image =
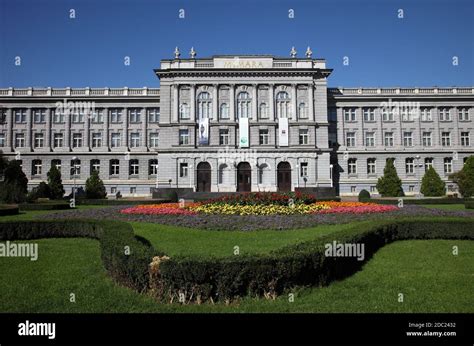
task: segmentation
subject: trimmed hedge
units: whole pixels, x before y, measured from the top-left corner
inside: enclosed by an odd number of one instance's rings
[[[46,202],[28,203],[19,204],[19,207],[20,211],[28,211],[49,210],[61,210],[70,209],[70,205],[68,202],[58,201],[50,201]]]
[[[400,197],[405,205],[420,205],[425,204],[432,205],[455,204],[464,204],[466,200],[461,198],[427,198],[411,199]],[[379,204],[391,204],[395,205],[398,204],[398,199],[381,199],[371,198],[371,202]]]
[[[136,238],[132,227],[128,223],[113,221],[77,220],[72,221],[46,221],[26,221],[0,222],[0,241],[13,240],[27,240],[43,238],[81,237],[98,239],[100,243],[102,261],[109,275],[122,284],[140,292],[147,291],[149,284],[148,266],[156,252],[151,246]],[[126,254],[128,248],[130,252]]]
[[[152,204],[158,204],[164,202],[161,200],[133,200],[113,199],[77,199],[76,201],[76,205],[102,205],[106,206],[123,205],[131,205]]]
[[[474,209],[474,200],[470,200],[472,201],[466,201],[465,204],[465,208],[468,209]]]
[[[0,216],[15,215],[19,214],[19,209],[18,205],[0,205]]]
[[[341,231],[316,240],[285,247],[265,255],[249,256],[236,256],[223,259],[200,259],[176,258],[162,262],[158,272],[151,280],[151,286],[155,295],[165,301],[175,300],[183,293],[187,301],[223,300],[227,301],[244,296],[260,296],[273,297],[294,286],[321,286],[349,276],[359,270],[368,259],[381,247],[396,240],[415,239],[474,239],[474,221],[458,219],[448,220],[444,219],[432,220],[425,219],[394,221],[355,227],[350,230]],[[365,258],[362,262],[353,257],[325,257],[325,245],[334,241],[341,243],[365,243]]]

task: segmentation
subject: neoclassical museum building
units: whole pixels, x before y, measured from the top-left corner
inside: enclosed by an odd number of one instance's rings
[[[352,88],[328,88],[327,84],[332,70],[326,67],[325,59],[313,59],[309,47],[304,57],[298,57],[293,49],[289,59],[266,55],[215,56],[208,58],[197,58],[193,49],[189,58],[182,58],[177,48],[173,59],[162,60],[160,68],[153,70],[160,81],[160,88],[0,88],[0,150],[10,159],[19,159],[32,187],[44,180],[51,165],[59,166],[68,194],[74,184],[83,185],[93,170],[97,169],[110,195],[120,191],[123,196],[148,196],[153,188],[183,188],[207,192],[262,191],[287,191],[303,188],[333,187],[340,196],[357,195],[363,188],[375,195],[377,178],[381,176],[387,159],[393,158],[407,195],[419,193],[420,181],[427,167],[433,166],[447,183],[447,193],[456,192],[456,186],[448,180],[451,173],[460,170],[466,158],[474,153],[472,142],[474,129],[474,87]]]

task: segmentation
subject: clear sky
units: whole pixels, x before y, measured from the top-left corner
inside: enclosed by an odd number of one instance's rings
[[[327,67],[335,69],[329,80],[329,86],[385,86],[474,86],[474,0],[232,0],[0,0],[0,87],[27,87],[31,86],[74,87],[158,87],[159,81],[152,71],[159,66],[160,59],[172,58],[175,46],[179,46],[183,57],[187,57],[192,45],[200,57],[223,54],[268,54],[287,57],[292,46],[296,47],[299,56],[303,56],[307,46],[311,46],[315,57],[327,59]],[[178,18],[180,8],[185,10],[185,19]],[[76,19],[70,19],[70,9],[75,9]],[[15,66],[15,57],[21,57],[21,65]],[[294,9],[294,19],[289,18],[289,9]],[[130,56],[130,65],[126,66],[123,59]],[[343,65],[344,56],[349,58],[349,65]],[[453,57],[457,57],[458,65],[453,65]],[[399,9],[403,10],[403,18],[399,18]]]

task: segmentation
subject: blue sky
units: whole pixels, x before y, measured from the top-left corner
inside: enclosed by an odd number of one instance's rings
[[[315,57],[327,59],[327,67],[335,69],[329,80],[329,86],[474,86],[474,0],[293,0],[289,1],[275,0],[100,0],[0,0],[0,87],[26,87],[30,86],[75,87],[159,87],[159,81],[153,73],[153,68],[158,68],[160,59],[172,58],[174,46],[179,46],[184,58],[193,45],[200,57],[222,54],[269,54],[288,57],[292,45],[302,57],[307,46],[311,46]],[[295,9],[295,19],[288,19],[288,9]],[[178,19],[178,10],[185,9],[185,19]],[[76,10],[76,19],[69,19],[69,9]],[[124,66],[124,56],[130,56],[131,66]],[[344,56],[349,57],[349,66],[342,65]],[[404,19],[398,18],[398,9],[404,10]],[[15,66],[16,56],[21,57],[21,66]],[[453,66],[453,56],[458,57],[459,65]]]

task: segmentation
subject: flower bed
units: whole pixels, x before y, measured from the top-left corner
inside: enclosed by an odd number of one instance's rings
[[[141,205],[121,210],[121,214],[144,215],[195,215],[199,214],[214,215],[240,215],[244,216],[251,215],[291,215],[345,213],[352,214],[382,213],[397,210],[398,208],[392,205],[380,205],[372,203],[352,202],[314,202],[306,204],[301,201],[295,204],[293,199],[290,203],[280,204],[276,202],[272,204],[248,204],[248,199],[241,204],[233,200],[229,203],[224,203],[225,198],[201,203],[180,204],[178,203],[166,203],[154,205]]]

